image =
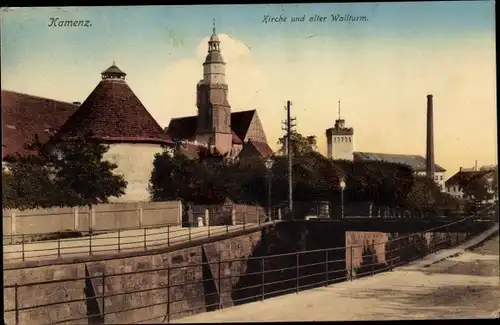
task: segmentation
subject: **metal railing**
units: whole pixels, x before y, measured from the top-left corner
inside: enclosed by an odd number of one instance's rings
[[[197,240],[248,229],[252,227],[256,229],[269,218],[265,216],[247,218],[244,214],[241,219],[233,224],[211,226],[211,225],[199,227],[197,223],[192,223],[184,227],[179,224],[160,225],[138,228],[128,228],[78,232],[71,231],[78,235],[71,238],[65,237],[67,233],[63,232],[48,234],[30,234],[4,235],[3,261],[23,261],[37,259],[57,259],[67,257],[116,253],[139,251],[171,246]],[[34,236],[48,236],[49,234],[58,238],[53,239],[30,241]],[[484,214],[491,211],[493,205],[485,207],[475,216],[484,218]],[[274,212],[284,207],[276,206],[273,210],[273,214],[277,219],[279,214],[283,220],[283,214]],[[286,209],[282,209],[283,213],[287,214]],[[270,218],[270,221],[275,222],[275,218]],[[354,217],[346,217],[351,220]]]
[[[206,262],[111,274],[101,274],[71,279],[35,282],[9,285],[4,285],[4,299],[15,306],[5,309],[4,314],[14,319],[15,324],[20,324],[21,316],[37,309],[46,310],[51,307],[64,304],[85,303],[92,301],[98,306],[79,317],[74,316],[63,319],[51,319],[45,324],[77,323],[84,320],[94,324],[117,323],[169,322],[170,320],[205,311],[219,309],[252,301],[264,300],[281,294],[296,293],[308,289],[340,282],[391,270],[435,251],[457,245],[469,238],[470,233],[451,233],[447,230],[452,225],[469,221],[475,217],[471,217],[448,224],[375,244],[292,252],[266,256],[231,259],[222,259],[222,253]],[[91,285],[96,292],[81,299],[73,299],[28,306],[20,295],[25,288],[37,287],[38,291],[44,285],[72,282],[74,281],[98,282]],[[109,292],[110,288],[117,287],[112,278],[125,277],[117,281],[122,284],[133,275],[145,277],[145,273],[156,274],[157,278],[162,278],[165,284],[144,288],[142,284],[119,292]],[[118,296],[150,293],[159,289],[164,294],[146,305],[118,308]],[[204,275],[193,280],[186,275],[180,283],[177,276],[191,272],[205,273],[199,270],[209,270],[210,276]],[[236,262],[246,266],[240,274],[227,273],[226,270],[231,270]],[[194,287],[198,288],[201,294],[188,296]],[[152,307],[158,307],[162,310],[152,317]],[[430,242],[425,236],[430,233],[438,233],[430,236]],[[148,313],[134,313],[142,309]],[[11,290],[10,297],[6,290]]]
[[[106,254],[148,250],[163,247],[169,247],[201,239],[232,233],[243,230],[259,229],[262,225],[275,222],[274,218],[268,221],[258,218],[250,222],[244,219],[233,224],[210,226],[199,226],[193,223],[184,227],[178,224],[145,228],[137,228],[92,232],[79,232],[81,236],[70,238],[63,238],[65,233],[60,233],[56,239],[27,242],[27,238],[34,236],[36,234],[4,235],[4,239],[20,238],[21,243],[9,244],[3,244],[3,261],[20,261],[61,258],[74,256]],[[41,236],[50,234],[37,234]]]

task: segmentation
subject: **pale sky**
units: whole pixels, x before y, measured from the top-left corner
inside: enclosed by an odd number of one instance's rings
[[[494,1],[461,1],[452,2],[264,5],[43,8],[23,8],[1,12],[2,88],[60,100],[83,102],[100,80],[100,73],[115,61],[117,66],[126,72],[128,84],[161,126],[167,126],[171,118],[196,114],[196,84],[202,77],[202,65],[207,49],[207,40],[212,31],[212,19],[216,20],[223,56],[226,62],[229,99],[233,111],[257,109],[272,148],[277,149],[276,140],[282,133],[280,122],[287,116],[284,107],[287,100],[292,100],[292,115],[297,118],[298,130],[305,135],[317,135],[320,152],[326,153],[325,129],[332,127],[337,116],[337,100],[341,99],[341,115],[354,130],[354,150],[360,151],[425,155],[426,94],[434,94],[434,123],[436,163],[447,169],[448,178],[461,167],[472,167],[477,159],[479,165],[497,163],[497,154]],[[48,27],[51,18],[89,20],[91,27]],[[367,22],[331,22],[331,13],[367,17]],[[262,23],[265,15],[280,16],[289,17],[286,23]],[[326,22],[309,22],[308,18],[317,14],[328,17]],[[290,23],[290,18],[304,15],[307,21]]]

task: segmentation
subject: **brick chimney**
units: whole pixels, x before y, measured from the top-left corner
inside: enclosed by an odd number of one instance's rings
[[[426,154],[426,173],[429,178],[434,179],[435,170],[434,153],[434,145],[433,122],[433,95],[427,95],[427,131]]]

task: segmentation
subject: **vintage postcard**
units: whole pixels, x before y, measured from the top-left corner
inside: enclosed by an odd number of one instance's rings
[[[82,7],[2,7],[1,12],[1,69],[4,299],[6,324],[93,324],[182,322],[323,321],[498,317],[498,196],[495,1],[424,2]]]

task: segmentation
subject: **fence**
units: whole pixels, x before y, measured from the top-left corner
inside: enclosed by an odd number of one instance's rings
[[[5,317],[18,324],[35,310],[41,310],[37,315],[50,315],[46,308],[63,308],[54,306],[68,305],[80,303],[87,306],[86,312],[80,311],[81,316],[75,317],[78,313],[69,313],[67,318],[51,319],[45,324],[80,323],[85,320],[93,324],[118,323],[122,322],[133,323],[168,321],[195,313],[223,308],[252,301],[262,300],[279,295],[332,284],[390,270],[443,248],[454,246],[468,238],[470,234],[451,233],[447,231],[449,226],[468,221],[471,217],[447,225],[393,239],[382,243],[374,243],[365,248],[362,257],[354,257],[353,252],[355,246],[307,251],[300,251],[268,256],[223,260],[221,254],[215,262],[205,262],[181,266],[173,266],[137,271],[118,273],[59,280],[8,285],[4,285]],[[91,284],[96,291],[81,299],[73,299],[27,306],[20,294],[32,294],[27,288],[71,282],[84,281]],[[133,275],[152,274],[162,279],[162,284],[149,288],[139,285],[133,289],[117,292],[109,291],[117,285],[112,278],[123,277],[132,283]],[[155,302],[145,305],[121,308],[117,300],[126,295],[137,295],[138,301],[148,293],[155,296]],[[210,276],[179,283],[175,281],[180,273],[189,273],[193,268],[208,270]],[[226,276],[225,270],[236,263],[246,263],[246,274]],[[437,236],[429,243],[425,238],[426,233],[441,231],[441,235]],[[199,294],[187,297],[185,293],[191,292],[194,286],[200,286]],[[376,252],[376,245],[383,245],[385,249],[384,257]],[[147,312],[140,313],[141,308]]]
[[[9,241],[17,244],[7,244],[3,246],[3,255],[4,261],[19,261],[61,258],[86,255],[94,255],[148,250],[163,247],[169,247],[178,244],[235,232],[256,229],[267,223],[265,220],[257,219],[256,222],[240,222],[230,225],[193,227],[183,227],[177,224],[167,225],[160,228],[155,228],[109,229],[109,233],[82,232],[78,233],[79,237],[73,238],[64,238],[64,235],[76,235],[71,233],[60,233],[55,240],[45,240],[27,243],[28,234],[4,236],[4,241]],[[270,220],[273,224],[275,220]]]
[[[111,229],[137,228],[155,226],[153,225],[178,224],[181,222],[182,212],[182,206],[180,201],[164,201],[166,202],[130,203],[98,204],[89,209],[88,207],[36,209],[22,211],[16,210],[3,210],[3,235],[29,234],[40,233],[54,233],[64,231],[103,231]]]

